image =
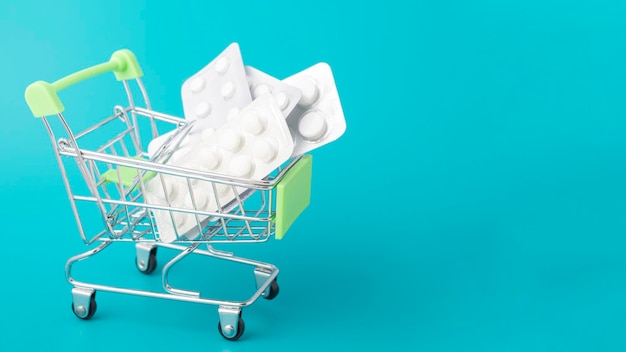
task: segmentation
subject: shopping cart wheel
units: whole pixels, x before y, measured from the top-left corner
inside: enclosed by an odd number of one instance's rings
[[[272,274],[272,270],[266,268],[260,267],[254,268],[254,273],[256,284],[257,289],[265,285]],[[279,287],[277,283],[277,278],[276,276],[267,288],[262,292],[262,296],[266,299],[271,300],[275,298],[279,292]]]
[[[138,270],[144,274],[148,274],[152,273],[155,269],[157,265],[156,255],[158,247],[151,247],[146,248],[140,245],[137,245],[136,260],[135,262]]]
[[[244,320],[240,317],[239,317],[237,325],[237,331],[235,335],[230,337],[229,338],[228,329],[229,325],[226,325],[227,329],[226,333],[222,327],[221,322],[218,322],[218,331],[220,332],[221,336],[228,340],[233,341],[237,340],[242,336],[245,329],[245,325]]]
[[[220,320],[218,323],[218,330],[223,337],[228,340],[234,341],[238,339],[243,335],[245,328],[245,324],[242,318],[242,311],[240,307],[224,306],[220,306],[218,309],[219,318]]]
[[[268,288],[268,290],[264,293],[263,297],[268,300],[272,300],[273,299],[278,295],[279,291],[279,287],[277,283],[277,279],[274,279]]]
[[[95,313],[97,309],[97,304],[95,298],[95,291],[88,295],[88,298],[81,294],[74,296],[74,302],[72,302],[72,310],[75,315],[79,318],[84,320],[88,320],[92,318]],[[89,303],[87,304],[85,298],[87,298]],[[86,306],[88,305],[88,309]]]

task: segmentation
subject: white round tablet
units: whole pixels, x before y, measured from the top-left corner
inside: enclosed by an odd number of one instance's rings
[[[283,110],[287,108],[289,104],[289,98],[285,92],[280,92],[276,94],[275,93],[274,98],[275,100],[280,109]]]
[[[269,85],[265,84],[260,84],[254,88],[253,92],[254,98],[258,98],[259,97],[267,94],[271,94],[271,88]]]
[[[195,209],[198,210],[204,210],[208,207],[210,198],[208,196],[206,192],[200,189],[194,189],[194,193]],[[191,197],[190,200],[191,202]]]
[[[195,114],[197,118],[201,119],[205,118],[210,114],[211,110],[211,105],[207,102],[201,102],[196,106],[195,110]]]
[[[180,189],[180,185],[174,180],[170,178],[170,180],[166,180],[164,189],[167,191],[168,198],[170,202],[174,201],[178,196]]]
[[[172,213],[172,217],[174,222],[174,226],[176,227],[180,235],[180,233],[182,229],[179,227],[182,227],[185,223],[186,218],[187,218],[186,214],[175,212],[177,213]]]
[[[298,104],[305,107],[312,105],[318,100],[319,96],[319,89],[317,85],[315,80],[311,77],[306,76],[299,79],[293,84],[300,89],[302,94],[300,100]]]
[[[267,116],[263,112],[254,110],[248,110],[243,113],[242,119],[242,126],[244,130],[254,135],[258,135],[262,133],[265,129],[267,124]]]
[[[218,195],[222,197],[226,195],[231,189],[232,188],[228,185],[224,184],[215,184],[216,192],[217,190]],[[224,204],[225,203],[220,204],[223,206]]]
[[[186,147],[179,147],[179,149],[175,150],[170,158],[170,162],[178,162],[184,160],[184,159],[191,150],[191,149],[192,148],[184,146]]]
[[[221,159],[221,155],[217,150],[205,148],[200,148],[198,151],[198,159],[202,166],[210,170],[214,170],[220,165]]]
[[[266,163],[271,161],[275,159],[277,155],[277,151],[276,142],[272,139],[267,138],[262,140],[257,141],[254,145],[254,156],[259,159]]]
[[[237,131],[231,128],[220,131],[218,138],[218,142],[221,147],[229,151],[234,153],[238,152],[241,148],[243,144],[243,138],[241,134]]]
[[[303,138],[310,141],[314,141],[318,140],[323,137],[327,129],[327,125],[325,117],[323,113],[319,111],[312,111],[305,114],[300,120],[298,124],[298,131]]]
[[[236,88],[232,81],[228,81],[222,86],[221,93],[222,97],[227,100],[233,97],[236,91]]]
[[[195,161],[187,161],[182,164],[181,167],[192,170],[201,170],[200,164],[199,164]],[[189,183],[193,186],[194,186],[198,185],[201,181],[197,179],[193,178],[189,178]]]
[[[217,73],[221,75],[225,73],[228,69],[230,65],[230,63],[229,59],[225,57],[222,57],[216,60],[215,69]]]
[[[163,199],[165,198],[164,196],[162,183],[159,177],[156,177],[146,183],[145,185],[146,193],[159,198]]]
[[[229,170],[234,176],[239,177],[249,177],[252,173],[254,169],[254,165],[250,158],[244,155],[236,155],[231,161],[229,165]]]
[[[196,77],[198,78],[193,79],[190,84],[191,91],[195,94],[202,92],[205,86],[205,80],[200,77]]]

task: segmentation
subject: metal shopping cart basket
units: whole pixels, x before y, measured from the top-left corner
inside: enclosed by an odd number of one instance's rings
[[[191,127],[186,120],[152,110],[146,91],[140,79],[142,72],[134,55],[128,49],[114,52],[109,61],[77,72],[52,83],[42,81],[34,82],[26,89],[25,98],[34,116],[41,118],[50,137],[81,237],[90,250],[67,259],[65,270],[67,279],[72,286],[72,310],[79,319],[90,319],[96,311],[95,291],[103,291],[206,304],[217,305],[219,318],[218,329],[221,335],[229,340],[235,340],[242,336],[245,326],[241,314],[242,308],[252,304],[260,297],[272,300],[278,293],[277,276],[280,270],[274,265],[240,257],[214,248],[215,243],[254,243],[267,241],[273,237],[279,240],[309,203],[312,165],[310,154],[293,158],[260,181],[232,177],[169,165],[165,162]],[[247,300],[237,301],[206,298],[199,292],[173,287],[169,279],[170,268],[191,253],[236,262],[253,267],[256,289]],[[156,269],[156,253],[158,246],[175,250],[177,254],[163,265],[161,275],[163,291],[142,290],[77,281],[72,275],[72,264],[98,254],[113,243],[130,243],[135,246],[137,267],[141,273],[149,274]],[[116,106],[112,115],[79,133],[73,133],[62,113],[64,108],[56,93],[83,80],[111,71],[122,82],[128,98],[128,105]],[[145,195],[147,184],[151,179],[175,178],[187,186],[192,199],[188,207],[147,201]],[[154,211],[165,212],[171,216],[186,214],[195,218],[194,230],[177,234],[174,241],[163,241],[154,217]],[[209,182],[213,188],[220,187],[232,191],[232,200],[223,204],[216,198],[217,209],[211,211],[195,206],[192,184],[196,182]],[[141,143],[158,137],[158,127],[164,124],[175,131],[154,156],[149,157]],[[94,231],[88,231],[84,213],[86,208],[103,221]],[[132,91],[139,91],[146,107],[136,107]],[[91,139],[99,140],[94,148],[85,147]],[[70,168],[76,171],[78,183],[71,177]],[[138,85],[129,85],[133,79]]]

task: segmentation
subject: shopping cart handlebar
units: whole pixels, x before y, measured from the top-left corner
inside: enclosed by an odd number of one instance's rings
[[[109,61],[79,71],[62,78],[52,83],[41,81],[34,82],[27,87],[25,93],[25,99],[32,113],[35,117],[39,117],[58,114],[65,109],[59,98],[57,93],[62,90],[77,83],[104,73],[112,71],[118,81],[132,79],[142,77],[143,73],[137,61],[135,56],[130,50],[122,49],[113,53]]]

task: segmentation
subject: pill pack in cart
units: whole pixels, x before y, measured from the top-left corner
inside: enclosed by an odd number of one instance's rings
[[[282,79],[245,64],[238,43],[232,43],[214,58],[185,79],[180,90],[183,116],[174,116],[153,109],[141,79],[143,73],[133,53],[125,49],[114,52],[109,61],[82,70],[53,82],[37,81],[26,87],[25,98],[32,114],[42,120],[50,137],[81,238],[90,249],[68,259],[65,270],[67,279],[72,286],[72,311],[79,319],[90,319],[96,312],[96,292],[100,291],[190,302],[218,306],[218,332],[227,340],[238,340],[246,329],[241,310],[262,298],[271,300],[279,294],[276,265],[242,257],[214,248],[217,243],[258,243],[281,238],[310,203],[312,167],[311,151],[337,140],[347,129],[332,71],[327,63],[319,63]],[[170,284],[170,270],[185,257],[192,254],[244,264],[252,268],[254,279],[249,299],[239,301],[210,298],[207,293]],[[122,85],[129,101],[113,108],[113,112],[85,130],[76,133],[64,116],[65,108],[57,93],[82,81],[110,71]],[[102,252],[114,244],[129,243],[135,247],[135,265],[142,274],[161,273],[162,289],[158,291],[114,286],[76,280],[71,273],[76,263]],[[157,264],[157,250],[161,246],[176,252],[160,268]],[[92,225],[94,211],[102,218],[102,226]],[[78,170],[80,181],[71,176],[70,168]]]

